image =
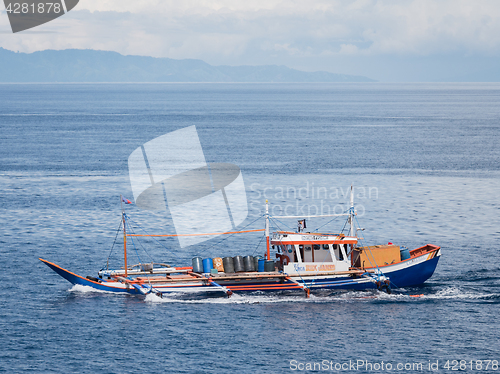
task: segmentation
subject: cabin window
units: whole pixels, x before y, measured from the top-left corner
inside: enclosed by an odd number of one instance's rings
[[[314,249],[316,250],[320,250],[321,246],[319,245],[313,245]]]
[[[303,245],[299,245],[299,250],[303,250],[304,248],[304,246]]]
[[[292,245],[287,245],[287,249],[288,253],[292,253],[293,252]]]
[[[338,260],[343,261],[344,259],[343,253],[342,253],[340,245],[336,244],[333,244],[334,253]]]
[[[327,244],[323,244],[323,249],[325,250],[329,250],[329,245]]]
[[[305,249],[307,251],[311,251],[311,247],[310,246],[306,246]]]

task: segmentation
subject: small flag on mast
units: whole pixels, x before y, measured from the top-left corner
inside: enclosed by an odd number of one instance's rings
[[[306,221],[304,218],[303,220],[299,220],[298,223],[298,232],[302,232],[305,228],[306,230]]]
[[[126,204],[132,204],[132,202],[131,201],[127,199],[122,196],[122,201]]]

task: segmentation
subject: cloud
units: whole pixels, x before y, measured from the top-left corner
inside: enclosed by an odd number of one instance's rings
[[[8,25],[5,14],[0,15],[0,46],[8,49],[29,52],[44,49],[86,48],[112,50],[121,53],[176,58],[198,58],[213,64],[278,64],[314,69],[320,65],[327,66],[340,57],[361,58],[380,56],[411,56],[422,57],[447,54],[492,56],[500,54],[500,8],[496,0],[480,0],[472,2],[464,0],[310,0],[266,1],[216,0],[212,1],[178,0],[88,0],[80,2],[76,8],[65,16],[37,28],[40,33],[10,35],[6,32]],[[58,32],[57,36],[40,32]]]
[[[358,47],[356,45],[350,44],[341,44],[339,53],[341,54],[352,55],[357,54],[359,51]]]

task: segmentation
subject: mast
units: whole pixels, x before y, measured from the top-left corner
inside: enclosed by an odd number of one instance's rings
[[[350,202],[350,206],[348,220],[350,224],[350,229],[349,236],[352,236],[351,237],[356,235],[354,224],[354,200],[353,185],[351,184]],[[354,248],[354,244],[350,244],[350,245],[346,245],[346,255],[349,257],[352,252]],[[350,252],[347,252],[347,248],[350,246]],[[351,265],[352,263],[352,256],[351,258]]]
[[[125,277],[129,276],[128,275],[127,262],[127,258],[126,239],[126,228],[125,213],[123,205],[123,198],[121,194],[120,196],[120,200],[122,212],[123,229],[124,241],[124,259]]]
[[[267,260],[270,260],[270,251],[269,232],[269,213],[268,200],[266,200],[266,221],[265,230],[267,249]]]
[[[354,236],[356,235],[355,231],[354,222],[354,200],[353,185],[351,184],[350,202],[349,219],[350,227],[350,231],[349,236]]]

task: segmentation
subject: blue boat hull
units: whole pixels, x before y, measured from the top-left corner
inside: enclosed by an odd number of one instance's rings
[[[40,258],[41,261],[58,274],[65,279],[71,283],[75,285],[79,285],[91,287],[98,290],[112,292],[117,292],[135,294],[141,293],[137,290],[132,288],[119,288],[106,285],[106,282],[94,281],[83,277],[73,273],[55,264]]]
[[[435,257],[420,263],[408,266],[403,269],[395,270],[381,268],[383,275],[389,278],[391,288],[403,288],[421,285],[432,276],[437,266],[440,256]],[[377,289],[377,285],[374,281],[370,281],[366,278],[354,278],[350,277],[334,278],[330,278],[318,280],[303,278],[297,281],[312,289],[337,289],[356,290]]]
[[[356,290],[377,289],[376,274],[369,276],[322,276],[289,277],[285,279],[275,279],[271,281],[258,281],[250,279],[243,279],[236,282],[231,280],[221,281],[215,287],[212,280],[205,282],[200,279],[200,284],[180,285],[164,283],[155,287],[154,292],[165,293],[191,291],[195,290],[200,291],[221,292],[221,286],[236,292],[271,291],[306,289],[315,290],[325,289]],[[397,264],[379,268],[383,275],[389,279],[391,288],[401,288],[421,285],[433,275],[439,260],[440,254],[439,249],[427,259],[416,262],[419,258],[403,261]],[[142,294],[150,292],[151,288],[136,284],[127,284],[127,282],[95,280],[82,277],[46,260],[39,259],[58,274],[73,284],[91,287],[98,290],[134,294]]]

